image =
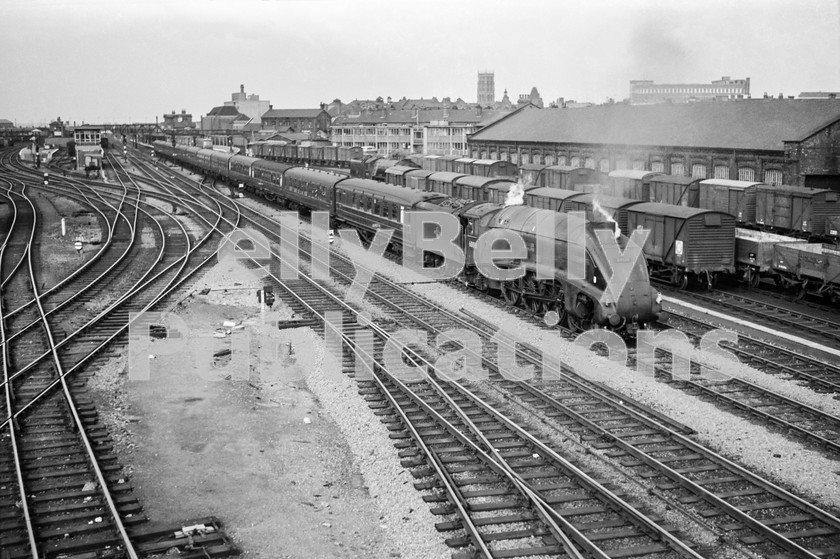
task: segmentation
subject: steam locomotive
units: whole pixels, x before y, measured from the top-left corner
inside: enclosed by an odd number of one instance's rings
[[[379,229],[394,229],[392,242],[397,250],[402,250],[405,213],[409,211],[435,211],[450,213],[462,225],[455,241],[465,253],[465,264],[459,279],[483,291],[498,291],[508,304],[526,306],[537,312],[556,312],[560,322],[574,330],[602,327],[629,334],[657,319],[661,310],[659,294],[651,287],[644,258],[634,266],[623,290],[618,295],[604,297],[613,269],[596,232],[609,224],[587,223],[579,241],[568,238],[567,216],[553,211],[523,206],[505,206],[493,203],[465,201],[437,192],[427,192],[367,179],[349,177],[341,174],[193,147],[157,142],[153,145],[155,154],[252,192],[290,208],[306,211],[329,211],[334,227],[355,228],[363,241],[371,241]],[[474,248],[481,234],[493,229],[504,230],[521,237],[527,248],[527,257],[494,260],[497,267],[524,268],[524,275],[508,281],[488,277],[480,273]],[[569,274],[567,255],[570,243],[582,243],[585,248],[585,274]],[[555,266],[552,273],[538,273],[537,244],[548,241],[554,246]],[[543,220],[553,220],[550,235],[535,226]],[[433,265],[440,256],[433,252],[425,255]],[[623,251],[629,241],[625,236],[617,240]]]

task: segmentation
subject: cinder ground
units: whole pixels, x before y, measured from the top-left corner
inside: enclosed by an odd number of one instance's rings
[[[169,325],[180,323],[183,337],[175,342],[148,341],[146,347],[131,349],[137,360],[116,359],[98,371],[92,382],[100,410],[114,435],[121,458],[149,517],[157,524],[172,526],[206,514],[219,516],[247,558],[449,557],[449,552],[432,525],[437,520],[410,484],[411,476],[402,467],[385,428],[368,409],[348,378],[326,378],[322,373],[323,343],[309,328],[277,330],[271,321],[291,319],[293,313],[279,304],[264,314],[255,306],[258,281],[248,272],[218,265],[196,288],[215,286],[209,293],[188,298]],[[244,326],[222,339],[212,335],[228,318]],[[213,361],[213,352],[232,348],[231,356]],[[149,365],[149,380],[136,380],[144,365]]]

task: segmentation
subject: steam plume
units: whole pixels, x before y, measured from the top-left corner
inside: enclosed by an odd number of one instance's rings
[[[506,195],[505,206],[520,205],[524,204],[524,187],[520,180],[511,185],[507,194]]]
[[[618,239],[621,235],[621,229],[619,225],[615,220],[599,203],[596,198],[593,202],[593,213],[602,218],[604,221],[615,224],[615,238]]]

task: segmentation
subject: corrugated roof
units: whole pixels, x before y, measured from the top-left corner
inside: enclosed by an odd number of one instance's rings
[[[774,99],[676,104],[639,105],[633,106],[621,104],[597,106],[579,109],[530,109],[520,111],[472,135],[470,139],[478,141],[566,143],[701,147],[781,151],[785,140],[801,140],[840,118],[840,100],[780,100]]]

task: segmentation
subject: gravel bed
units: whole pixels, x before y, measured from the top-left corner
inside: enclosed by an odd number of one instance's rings
[[[326,364],[334,358],[324,351],[323,341],[312,332],[312,350],[320,363],[307,378],[307,386],[318,398],[324,409],[341,429],[361,471],[370,492],[380,505],[382,513],[382,528],[388,532],[389,538],[405,557],[425,558],[450,556],[450,550],[443,542],[444,536],[434,529],[429,505],[423,501],[420,493],[413,488],[414,479],[407,470],[400,465],[388,430],[358,394],[356,382],[340,373],[341,363]]]
[[[836,462],[804,445],[718,408],[712,404],[702,401],[666,384],[588,351],[563,339],[557,334],[540,329],[506,312],[440,284],[412,285],[413,290],[450,309],[466,308],[492,323],[502,325],[506,330],[518,333],[519,338],[548,351],[578,373],[592,380],[599,381],[687,425],[697,431],[696,439],[712,448],[775,481],[809,496],[826,507],[835,508],[840,501],[840,476],[825,473],[838,471]],[[738,369],[748,368],[742,365]]]

